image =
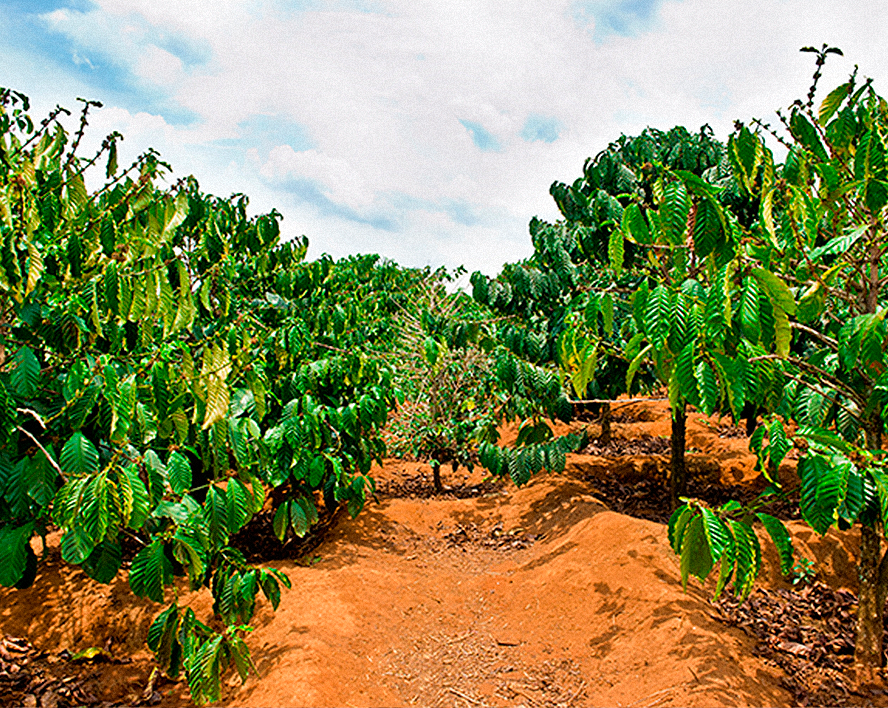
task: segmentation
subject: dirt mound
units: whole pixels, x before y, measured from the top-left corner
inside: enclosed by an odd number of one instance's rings
[[[355,521],[343,515],[331,520],[323,536],[303,559],[280,558],[271,562],[293,580],[276,613],[261,602],[248,641],[262,679],[229,680],[223,703],[241,706],[593,706],[795,705],[808,695],[786,676],[795,666],[769,652],[812,648],[804,657],[816,670],[829,641],[774,623],[780,636],[772,640],[755,633],[756,616],[776,617],[792,586],[778,576],[776,554],[764,543],[766,570],[763,580],[773,602],[722,609],[710,604],[711,588],[693,584],[682,593],[677,560],[668,546],[664,524],[615,512],[633,510],[632,494],[654,507],[663,455],[628,456],[571,455],[565,474],[538,476],[521,490],[464,470],[444,475],[449,493],[433,495],[427,465],[392,461],[378,472],[378,496]],[[146,690],[151,663],[143,639],[159,606],[132,597],[122,576],[109,586],[95,585],[76,569],[63,567],[54,546],[32,589],[0,592],[0,632],[32,642],[31,663],[18,669],[30,678],[0,685],[0,702],[37,704],[51,687],[58,708],[89,699],[185,706],[188,692],[182,683],[159,682]],[[688,438],[700,460],[695,483],[714,485],[753,480],[751,458],[742,439],[724,436],[719,423],[692,416]],[[853,535],[833,533],[823,543],[801,524],[791,524],[801,554],[816,561],[835,591],[854,590]],[[634,424],[627,405],[614,429],[616,439],[665,434],[658,404],[648,404]],[[885,697],[869,691],[855,694],[851,682],[841,681],[842,693],[819,694],[861,705]],[[70,665],[70,654],[93,646],[113,663]],[[210,613],[209,593],[188,593],[183,586],[178,594],[206,620]],[[49,664],[66,666],[79,693],[61,694]],[[836,627],[848,619],[847,595],[838,594],[844,603],[824,626]],[[819,668],[837,671],[844,665],[840,659]]]
[[[664,526],[612,513],[587,492],[585,484],[566,475],[537,478],[524,489],[493,493],[477,499],[385,499],[369,507],[356,521],[342,520],[316,550],[312,565],[276,562],[294,581],[276,614],[264,605],[255,619],[250,642],[262,679],[230,687],[225,701],[235,705],[517,705],[642,705],[658,700],[659,705],[789,705],[792,697],[780,686],[781,672],[750,655],[755,640],[718,622],[703,590],[681,591],[676,562],[666,545]],[[138,655],[153,607],[130,599],[120,580],[108,588],[50,569],[44,572],[32,589],[6,595],[2,617],[4,631],[41,640],[43,650],[79,649],[95,645]],[[118,699],[132,698],[147,679],[142,665],[133,667],[133,687]],[[181,703],[182,688],[166,685],[163,705]],[[201,595],[198,605],[206,614],[209,600]]]
[[[264,681],[251,680],[228,697],[236,705],[531,705],[642,705],[659,699],[661,705],[785,705],[791,702],[778,670],[750,656],[754,640],[720,623],[701,589],[683,595],[662,526],[610,512],[575,479],[559,476],[540,478],[524,489],[473,500],[387,499],[369,509],[355,521],[342,523],[316,551],[318,560],[309,567],[280,564],[294,582],[275,615],[266,608],[259,614],[251,640]],[[514,542],[490,543],[491,539],[510,539]]]

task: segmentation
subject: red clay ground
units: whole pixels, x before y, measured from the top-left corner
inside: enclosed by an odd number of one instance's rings
[[[818,670],[811,661],[793,665],[811,673],[790,678],[754,636],[726,624],[721,610],[710,603],[711,589],[694,582],[684,594],[663,524],[614,512],[611,508],[625,508],[637,488],[665,473],[669,453],[622,456],[571,455],[564,474],[538,476],[521,490],[505,484],[483,485],[484,494],[459,498],[482,477],[459,472],[444,479],[458,493],[435,497],[423,491],[432,485],[427,466],[390,460],[377,474],[381,493],[356,520],[340,517],[307,558],[270,563],[288,573],[294,588],[284,591],[278,612],[261,603],[248,640],[262,679],[228,680],[223,704],[242,706],[758,706],[789,706],[806,699],[786,688],[839,676],[829,702],[885,705],[885,684],[858,686],[849,672]],[[30,590],[0,592],[0,633],[30,641],[29,652],[6,651],[26,680],[0,674],[0,703],[61,707],[92,702],[141,703],[151,666],[144,642],[149,623],[160,607],[132,597],[123,574],[110,586],[97,585],[76,570],[60,566],[57,548]],[[688,446],[697,484],[755,483],[746,440],[700,416],[691,416]],[[817,559],[820,576],[834,588],[854,589],[854,534],[832,534],[822,541],[799,523],[791,524],[801,554]],[[669,425],[663,403],[647,402],[616,409],[617,448],[660,450]],[[73,665],[58,653],[90,647],[103,647],[114,663]],[[182,683],[158,682],[152,699],[164,706],[185,705],[187,692]],[[791,588],[776,572],[776,557],[769,550],[763,587]],[[206,617],[210,604],[208,592],[180,595]],[[618,485],[620,499],[595,492],[604,484]],[[798,654],[809,647],[797,641],[784,644]]]

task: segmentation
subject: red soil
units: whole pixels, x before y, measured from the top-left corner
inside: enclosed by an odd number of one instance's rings
[[[601,474],[631,480],[665,473],[669,455],[638,455],[619,459],[572,454],[564,474],[538,476],[522,489],[504,483],[475,498],[378,496],[355,521],[341,517],[306,560],[271,562],[291,577],[293,589],[285,590],[277,613],[261,600],[248,642],[262,678],[227,679],[224,704],[243,706],[704,706],[721,705],[792,706],[794,698],[781,684],[784,671],[755,652],[756,640],[737,628],[726,626],[710,601],[711,589],[692,581],[686,594],[681,589],[677,559],[669,548],[664,525],[615,513],[591,493],[589,479]],[[55,548],[30,590],[0,592],[0,633],[27,638],[38,651],[50,652],[42,661],[46,672],[72,667],[56,653],[98,646],[128,663],[105,663],[76,670],[96,699],[131,702],[145,689],[151,664],[144,644],[147,628],[160,606],[132,597],[123,574],[109,586],[95,584],[77,570],[61,565]],[[745,438],[720,437],[715,422],[692,415],[689,425],[692,470],[727,484],[755,480]],[[820,576],[834,586],[855,589],[854,535],[832,533],[823,541],[801,524],[791,524],[800,554],[819,560]],[[668,435],[668,416],[662,403],[643,403],[616,410],[634,420],[613,425],[617,439]],[[391,460],[376,475],[383,489],[423,473],[432,484],[427,466]],[[160,682],[161,705],[183,705],[188,699],[184,683]],[[761,583],[769,587],[791,587],[778,575],[775,556],[765,541],[767,568]],[[179,593],[203,617],[209,616],[209,593]],[[461,470],[444,478],[446,486],[482,480]],[[15,704],[24,694],[4,697]]]

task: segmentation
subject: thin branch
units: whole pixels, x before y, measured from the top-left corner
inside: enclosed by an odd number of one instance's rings
[[[40,129],[35,131],[31,137],[19,147],[19,149],[12,155],[18,155],[27,149],[31,143],[43,135],[51,122],[57,122],[58,116],[62,113],[71,116],[70,111],[58,105],[45,119],[41,120]]]
[[[71,145],[69,154],[64,166],[63,171],[69,167],[74,161],[78,147],[85,133],[85,130],[88,124],[88,114],[91,107],[102,108],[102,103],[98,101],[89,100],[81,98],[76,99],[84,104],[81,111],[80,122],[73,141]]]
[[[17,412],[32,416],[45,431],[46,426],[40,415],[35,411],[31,409],[25,408],[16,408]]]
[[[32,440],[43,453],[52,466],[58,473],[58,474],[63,476],[63,473],[58,464],[36,438],[28,431],[20,426],[15,426],[18,431],[23,433]]]
[[[312,345],[332,351],[343,354],[348,354],[348,351],[334,346],[315,341],[312,341]]]
[[[618,404],[627,405],[639,402],[656,402],[669,401],[668,397],[635,397],[637,398],[623,399],[587,399],[575,400],[569,399],[570,404]]]
[[[796,357],[781,357],[776,354],[768,354],[748,359],[750,362],[775,360],[787,362],[818,377],[835,389],[857,403],[861,408],[865,407],[866,400],[855,390],[843,382],[822,369]],[[784,371],[784,375],[791,376],[791,375]]]
[[[838,344],[836,340],[820,332],[795,321],[791,321],[789,326],[792,328],[804,332],[814,337],[835,350],[838,350]]]
[[[821,395],[830,402],[843,410],[859,422],[862,422],[859,413],[852,410],[840,402],[833,396],[829,395],[811,383],[792,374],[784,372],[784,376],[792,380],[801,385],[805,386]]]

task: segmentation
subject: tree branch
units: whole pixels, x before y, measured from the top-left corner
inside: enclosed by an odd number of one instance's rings
[[[790,327],[799,331],[801,331],[814,337],[830,347],[834,350],[838,351],[838,344],[836,340],[820,332],[795,321],[790,322]]]
[[[16,426],[16,428],[19,432],[23,433],[32,440],[43,453],[53,468],[57,471],[59,475],[64,476],[62,471],[57,463],[37,439],[28,431],[20,426]]]
[[[833,388],[858,404],[859,408],[864,408],[866,404],[866,400],[854,389],[822,369],[806,361],[793,357],[781,357],[776,354],[768,354],[748,359],[750,362],[775,360],[787,362],[802,370],[809,372],[828,384]],[[784,372],[784,375],[793,378],[788,372]]]

